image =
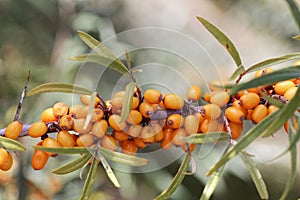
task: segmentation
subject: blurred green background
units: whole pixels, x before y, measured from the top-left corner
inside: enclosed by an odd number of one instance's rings
[[[25,0],[0,0],[0,92],[0,127],[5,127],[13,118],[26,77],[29,69],[31,73],[29,89],[46,82],[58,82],[73,83],[80,64],[67,59],[88,51],[87,47],[79,40],[75,30],[83,30],[103,41],[118,33],[135,28],[152,27],[159,27],[177,31],[190,37],[201,45],[211,57],[214,64],[225,81],[234,69],[234,63],[224,50],[207,32],[196,20],[195,16],[202,16],[211,21],[227,34],[232,40],[238,49],[246,67],[264,59],[299,51],[300,43],[290,38],[299,33],[298,26],[292,16],[287,3],[281,0],[226,0],[213,0],[209,1],[201,0],[174,1],[160,0],[147,1],[137,0],[51,0],[47,1]],[[78,172],[67,176],[59,176],[50,174],[50,170],[72,158],[61,156],[55,159],[51,159],[44,170],[36,172],[31,169],[30,163],[32,150],[22,154],[16,154],[14,169],[6,173],[0,172],[0,199],[10,200],[17,199],[77,199],[83,186],[83,181],[79,179]],[[173,163],[165,168],[151,173],[138,174],[115,171],[123,188],[115,189],[107,178],[104,171],[100,167],[91,199],[119,199],[142,200],[152,199],[167,187],[179,165],[179,161]],[[254,155],[266,181],[270,194],[270,199],[277,199],[283,190],[286,178],[289,172],[289,156],[287,155],[273,162],[267,162],[283,151],[288,144],[286,135],[281,131],[272,138],[259,140],[249,147],[248,151]],[[232,200],[245,199],[260,199],[247,171],[239,159],[233,159],[228,166],[215,194],[211,199],[228,199]],[[200,158],[195,155],[197,166],[197,171],[194,175],[186,177],[182,185],[171,199],[198,199],[207,179],[204,174],[217,158],[220,152],[216,151],[205,158]],[[25,123],[31,123],[39,119],[39,115],[43,109],[52,106],[54,102],[61,101],[72,103],[72,97],[68,95],[55,94],[27,97],[23,106],[21,120]],[[100,89],[110,88],[120,77],[112,72],[108,74],[107,82],[101,83]],[[298,169],[298,176],[294,188],[289,197],[292,200],[300,198],[300,182]],[[210,67],[207,58],[203,58],[203,63],[198,67],[205,72],[205,67]],[[29,149],[37,140],[22,139]],[[118,45],[126,48],[132,45],[122,41],[118,41]],[[189,55],[196,57],[192,48]],[[217,77],[208,77],[212,79]]]

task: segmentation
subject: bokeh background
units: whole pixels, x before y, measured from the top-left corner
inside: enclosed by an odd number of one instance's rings
[[[227,34],[231,38],[238,50],[246,67],[265,59],[299,51],[300,43],[290,38],[299,33],[299,28],[293,18],[287,3],[281,0],[226,0],[213,0],[209,1],[201,0],[174,1],[160,0],[145,1],[139,0],[63,0],[38,1],[34,0],[0,0],[0,92],[0,127],[5,127],[13,118],[19,98],[29,69],[31,73],[29,88],[48,82],[58,82],[73,83],[81,65],[68,59],[72,56],[88,52],[88,48],[81,42],[76,33],[77,30],[85,31],[102,41],[106,40],[119,33],[136,28],[155,27],[176,31],[187,36],[202,46],[208,54],[198,56],[193,48],[187,49],[191,57],[200,60],[198,67],[200,71],[206,72],[209,67],[219,72],[218,76],[212,73],[205,74],[205,82],[219,77],[226,80],[234,69],[234,63],[227,53],[209,33],[200,25],[195,16],[201,16],[211,21]],[[6,173],[0,172],[0,199],[8,200],[21,199],[78,199],[84,182],[80,180],[78,171],[66,176],[53,175],[50,171],[59,165],[68,161],[70,157],[60,156],[54,159],[50,159],[45,169],[37,172],[31,169],[30,163],[32,152],[29,147],[34,144],[37,140],[22,139],[29,150],[25,153],[16,153],[14,168]],[[123,188],[119,189],[114,188],[107,178],[103,170],[99,168],[91,199],[119,199],[142,200],[152,199],[167,187],[180,164],[180,159],[164,168],[153,172],[140,174],[128,173],[116,170],[116,174]],[[270,193],[270,199],[278,199],[284,187],[289,171],[289,154],[273,162],[268,162],[284,150],[288,144],[287,137],[283,131],[279,131],[274,137],[267,139],[260,139],[248,148],[248,152],[254,155],[266,182]],[[260,199],[246,169],[237,157],[227,165],[225,173],[212,199]],[[182,185],[171,199],[198,199],[207,180],[205,173],[218,157],[220,152],[214,152],[205,157],[194,157],[197,164],[197,170],[194,175],[186,177]],[[23,106],[21,120],[26,123],[31,123],[39,119],[40,112],[59,100],[72,104],[72,96],[57,94],[46,94],[27,98]],[[111,72],[97,88],[102,91],[107,98],[115,83],[121,77]],[[300,198],[300,182],[298,169],[298,176],[293,190],[289,196],[291,200]],[[129,48],[133,45],[119,39],[113,48]],[[155,78],[165,79],[163,74]],[[172,42],[182,45],[180,40]],[[144,57],[133,60],[139,62]],[[160,58],[165,61],[169,58]]]

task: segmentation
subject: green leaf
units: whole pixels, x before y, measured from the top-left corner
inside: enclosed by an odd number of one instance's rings
[[[282,102],[277,99],[274,98],[270,96],[265,92],[261,92],[261,96],[266,100],[268,101],[268,104],[274,105],[278,107],[279,108],[283,107],[284,105]]]
[[[239,154],[244,163],[248,170],[251,176],[254,183],[259,194],[261,199],[269,199],[269,196],[266,185],[258,168],[257,168],[256,164],[252,158],[247,155],[243,153],[242,153],[240,154]]]
[[[195,143],[195,144],[199,143],[199,144],[215,142],[224,141],[229,141],[230,139],[230,137],[227,132],[209,132],[211,133],[203,134],[194,134],[188,137],[182,138],[182,140],[188,143]]]
[[[121,122],[127,121],[126,120],[128,117],[132,107],[132,103],[133,95],[136,85],[136,83],[134,82],[130,82],[132,83],[129,83],[126,87],[124,99],[122,107],[121,116]]]
[[[238,66],[238,67],[231,76],[229,80],[233,80],[239,76],[239,75],[245,71],[245,67],[242,65]]]
[[[84,32],[80,31],[78,31],[78,33],[83,42],[84,42],[99,55],[101,56],[105,56],[112,60],[116,62],[120,68],[119,70],[124,70],[128,71],[128,70],[124,64],[116,57],[112,54],[108,48],[107,48],[101,43],[90,35]]]
[[[37,146],[33,146],[33,148],[39,150],[47,152],[49,152],[57,154],[83,154],[87,153],[94,152],[96,148],[90,147],[63,147],[55,148],[49,147]]]
[[[105,56],[98,55],[94,54],[82,54],[84,55],[74,56],[70,58],[69,59],[73,61],[88,62],[96,63],[102,65],[106,66],[122,74],[124,74],[128,72],[128,69],[122,64],[116,60],[114,60]]]
[[[92,155],[93,154],[87,153],[85,154],[84,154],[77,159],[66,164],[52,171],[52,173],[56,174],[60,174],[61,175],[70,173],[77,170],[81,168],[91,159]]]
[[[103,166],[109,178],[114,185],[115,187],[120,188],[120,186],[119,182],[110,166],[104,157],[101,153],[100,151],[98,154],[99,160],[100,158],[101,163]]]
[[[148,163],[148,160],[143,158],[138,157],[125,154],[109,150],[105,148],[99,147],[99,149],[101,153],[105,158],[114,162],[115,162],[127,165],[136,166],[142,166]]]
[[[27,95],[30,96],[42,93],[53,92],[73,93],[76,94],[89,95],[93,92],[89,90],[88,89],[77,86],[71,84],[61,83],[47,83],[38,86],[29,91]]]
[[[97,170],[97,166],[99,161],[97,159],[93,159],[92,163],[89,170],[85,183],[83,189],[80,199],[81,200],[88,200],[90,196],[95,179]]]
[[[300,59],[300,52],[298,52],[296,53],[289,54],[279,57],[277,57],[265,60],[258,63],[248,68],[244,73],[254,72],[255,71],[266,68],[267,67],[278,64],[292,60],[299,59]]]
[[[296,36],[291,37],[296,40],[300,40],[300,35],[296,35]]]
[[[292,0],[286,0],[290,8],[295,21],[297,24],[300,31],[300,14],[299,7],[296,1]]]
[[[300,90],[297,90],[297,91],[294,97],[285,105],[280,109],[274,112],[264,119],[259,123],[248,131],[241,139],[240,141],[230,148],[228,152],[224,154],[216,164],[208,171],[207,175],[210,175],[220,167],[226,163],[237,155],[257,138],[262,135],[263,137],[267,137],[273,134],[282,127],[284,123],[288,120],[289,117],[291,117],[297,108],[300,102]]]
[[[8,149],[19,151],[24,151],[26,150],[25,146],[16,140],[11,139],[6,137],[0,136],[0,147],[4,147]]]
[[[235,62],[237,67],[242,68],[242,63],[239,54],[234,45],[226,35],[215,26],[203,18],[201,17],[197,17],[197,18],[210,33],[222,44],[232,57],[233,58]]]
[[[297,176],[297,146],[296,144],[292,145],[293,140],[295,140],[296,135],[292,132],[294,131],[289,131],[289,138],[291,149],[290,148],[291,158],[291,165],[290,174],[286,183],[285,188],[280,198],[280,200],[285,200],[290,193],[291,190]],[[297,131],[297,134],[299,134],[299,128]]]
[[[85,122],[83,129],[87,129],[88,126],[90,122],[93,112],[95,108],[94,109],[94,104],[92,103],[90,103],[88,109],[88,111]],[[90,102],[95,102],[95,97],[96,99],[97,92],[93,92],[90,98]]]
[[[174,177],[168,188],[162,192],[159,196],[158,196],[153,200],[166,200],[170,198],[171,196],[176,190],[179,186],[183,180],[185,176],[185,172],[188,170],[191,157],[190,153],[188,151],[185,155],[183,162],[182,162],[180,167],[178,171]]]
[[[276,71],[253,79],[246,82],[237,84],[233,86],[229,92],[230,95],[232,95],[238,92],[239,91],[260,86],[270,85],[274,83],[290,79],[299,77],[300,75],[300,66],[294,66],[290,67],[282,69]]]

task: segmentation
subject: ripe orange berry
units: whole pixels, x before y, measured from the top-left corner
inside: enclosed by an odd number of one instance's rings
[[[77,118],[79,118],[75,115],[77,115],[77,113],[85,106],[76,104],[74,105],[72,105],[69,109],[69,114],[71,114],[75,116]]]
[[[246,117],[247,114],[247,110],[242,107],[241,104],[240,100],[234,100],[232,104],[232,107],[238,108],[240,110],[245,114]]]
[[[202,92],[200,87],[196,85],[191,86],[188,90],[187,89],[186,96],[189,101],[198,101],[200,99],[201,95]]]
[[[229,94],[225,91],[220,91],[213,93],[213,95],[211,97],[210,102],[213,104],[215,104],[221,107],[225,106],[228,102],[229,102],[230,98]]]
[[[292,120],[293,118],[293,127],[296,129],[298,129],[298,124],[296,119],[293,115]],[[290,120],[286,121],[284,125],[284,130],[285,128],[286,133],[288,133],[289,125],[290,122],[288,121]]]
[[[101,120],[93,124],[92,133],[94,135],[99,138],[102,138],[105,134],[106,133],[108,128],[108,124],[106,120]]]
[[[104,111],[103,110],[99,108],[95,108],[94,111],[95,115],[96,113],[97,120],[101,120],[104,116]]]
[[[32,163],[32,168],[36,170],[40,170],[41,169],[45,167],[43,166],[45,166],[47,162],[49,157],[44,151],[36,150],[35,150],[33,155],[32,158],[31,165]]]
[[[82,133],[80,134],[85,134],[89,133],[92,129],[92,125],[91,121],[90,123],[88,123],[87,127],[85,127],[86,119],[84,118],[80,118],[78,119],[74,119],[74,125],[73,127],[75,132]]]
[[[154,132],[155,136],[155,141],[157,142],[161,142],[159,141],[163,140],[164,135],[161,125],[158,123],[152,123],[151,126]]]
[[[66,116],[62,116],[59,121],[59,125],[62,130],[71,130],[73,128],[74,122],[73,118],[69,115],[64,115]]]
[[[245,109],[251,109],[255,107],[259,104],[260,100],[260,98],[256,93],[250,92],[248,93],[247,93],[241,96],[240,100],[241,104],[241,106]]]
[[[134,137],[133,140],[135,144],[138,148],[145,148],[147,145],[143,140],[142,138]]]
[[[210,91],[211,90],[213,91],[220,90],[222,89],[216,86],[220,86],[224,85],[222,81],[218,80],[212,80],[209,84]]]
[[[40,137],[44,135],[47,131],[48,129],[45,123],[43,122],[36,122],[32,124],[28,130],[28,135],[34,138]]]
[[[254,93],[259,94],[261,89],[260,87],[254,87],[256,88],[251,88],[247,89],[248,94],[250,92]]]
[[[286,91],[290,88],[295,87],[295,86],[294,82],[293,82],[289,80],[285,80],[287,81],[282,81],[275,84],[274,89],[275,93],[280,95],[284,95]]]
[[[150,125],[143,127],[141,133],[141,137],[145,143],[154,143],[155,141],[155,133],[153,129]]]
[[[124,96],[116,96],[118,97],[113,97],[111,103],[111,104],[114,109],[118,109],[122,108],[124,100]]]
[[[121,150],[122,148],[122,153],[124,153],[130,155],[135,155],[138,149],[138,148],[135,143],[135,142],[131,140],[127,140],[123,142],[122,141]]]
[[[41,121],[46,122],[53,122],[58,120],[56,116],[55,116],[53,112],[53,108],[49,108],[45,109],[42,113],[40,117]]]
[[[14,121],[10,123],[6,128],[4,133],[5,137],[12,139],[17,139],[21,133],[22,131],[23,124],[19,121]]]
[[[219,123],[216,119],[210,120],[211,119],[206,119],[201,123],[200,127],[200,131],[203,133],[207,133],[210,132],[219,131]]]
[[[0,149],[0,169],[2,165],[4,165],[8,157],[8,152],[6,150],[6,148],[5,150],[2,146]]]
[[[53,113],[56,117],[61,116],[63,116],[67,114],[69,109],[67,105],[66,104],[62,102],[57,102],[59,103],[54,104],[53,109]]]
[[[166,95],[165,95],[163,100],[164,104],[167,108],[177,110],[182,108],[184,104],[184,100],[180,95],[174,94],[168,94]]]
[[[130,126],[127,133],[131,136],[134,137],[138,137],[140,135],[143,128],[140,124],[134,124]]]
[[[47,137],[49,138],[44,139],[42,145],[44,147],[56,148],[60,147],[60,144],[53,138]],[[55,155],[54,153],[48,152],[44,152],[49,156]]]
[[[181,127],[182,125],[183,127],[184,121],[184,117],[183,119],[182,115],[178,114],[172,114],[168,116],[167,121],[168,122],[166,122],[168,126],[174,129],[177,129]]]
[[[161,95],[160,91],[153,89],[150,89],[146,90],[144,94],[144,98],[148,103],[152,104],[156,104],[160,103],[160,102],[162,99],[162,93]]]
[[[82,95],[80,98],[81,101],[84,105],[89,106],[90,104],[91,99],[91,95]],[[95,97],[94,102],[94,107],[95,107],[100,103],[100,99],[97,97]]]
[[[115,140],[120,142],[123,141],[127,140],[129,137],[130,136],[126,133],[122,131],[114,131],[113,134],[113,138],[114,136]]]
[[[121,122],[121,116],[119,115],[114,114],[110,116],[108,121],[110,126],[115,130],[118,131],[120,131],[125,129],[127,125],[126,126],[126,122]]]
[[[76,111],[75,109],[74,112],[75,118],[86,118],[89,110],[89,107],[87,106],[83,106],[81,107],[77,107]]]
[[[182,139],[182,138],[187,137],[187,133],[186,132],[183,128],[178,128],[180,129],[176,129],[173,133],[173,144],[176,146],[181,146],[181,147],[185,145],[186,144]]]
[[[229,125],[231,132],[232,136],[231,134],[232,139],[235,139],[239,138],[243,130],[243,123],[236,123],[229,121]]]
[[[9,152],[7,152],[7,157],[4,163],[4,164],[1,165],[0,168],[2,171],[9,171],[7,170],[11,169],[13,162],[13,158],[11,153]]]
[[[143,117],[144,116],[146,118],[150,118],[151,116],[155,111],[155,110],[152,104],[151,104],[147,102],[142,102],[139,107],[139,110]]]
[[[76,142],[72,134],[67,131],[63,131],[65,130],[61,131],[57,134],[57,140],[60,146],[65,147],[74,147],[76,144]]]
[[[105,135],[101,140],[101,145],[102,147],[110,150],[115,151],[117,150],[117,144],[115,139],[110,135]]]
[[[128,117],[126,121],[128,122],[126,123],[135,124],[139,124],[142,120],[142,115],[139,111],[135,110],[131,110]]]
[[[266,106],[262,104],[259,104],[258,107],[257,105],[253,111],[251,118],[254,123],[258,123],[265,118],[268,114],[268,110]]]
[[[195,134],[196,134],[198,130],[199,122],[197,116],[193,115],[189,115],[185,117],[184,126],[185,130],[188,135]]]
[[[85,134],[81,135],[77,138],[76,143],[78,147],[89,147],[93,145],[94,143],[94,136],[91,134]]]
[[[207,104],[203,106],[204,116],[207,119],[217,119],[221,114],[221,110],[219,106],[215,104]]]
[[[204,101],[209,102],[210,102],[211,97],[211,93],[207,92],[208,93],[204,93],[203,97]]]
[[[270,73],[274,71],[272,68],[267,68],[260,70],[256,71],[255,76],[255,78],[259,77],[266,74]]]
[[[245,118],[245,114],[239,109],[235,107],[228,107],[227,109],[226,107],[225,114],[226,118],[235,123],[242,123],[242,122]]]
[[[161,147],[164,149],[169,149],[171,148],[173,144],[172,142],[173,138],[173,134],[174,130],[170,128],[166,128],[168,129],[164,129],[164,137],[161,143]]]
[[[284,92],[284,97],[289,101],[294,97],[297,91],[298,87],[292,87],[288,89],[287,89],[285,93]]]
[[[252,118],[252,114],[254,110],[255,109],[250,109],[246,111],[248,112],[247,113],[246,120],[251,120]]]
[[[268,115],[274,112],[279,109],[277,106],[273,105],[269,105],[268,110]]]

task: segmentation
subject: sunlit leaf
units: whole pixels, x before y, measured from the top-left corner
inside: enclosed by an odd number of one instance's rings
[[[128,72],[127,68],[122,64],[116,60],[112,60],[112,59],[105,56],[103,56],[95,54],[82,54],[84,55],[74,56],[68,59],[75,61],[85,62],[89,62],[96,63],[100,65],[106,66],[122,74],[124,74]]]
[[[63,147],[55,148],[49,147],[37,146],[33,146],[34,149],[37,149],[42,151],[49,152],[57,154],[81,154],[93,152],[95,151],[95,148],[91,147]]]
[[[242,63],[239,54],[234,45],[226,35],[215,26],[209,22],[205,19],[201,17],[197,17],[197,18],[210,33],[222,44],[232,57],[234,60],[236,64],[236,66],[242,69]]]
[[[299,77],[300,75],[300,67],[295,66],[291,66],[293,67],[290,67],[278,70],[274,72],[266,74],[257,78],[255,78],[243,83],[237,84],[231,88],[231,89],[229,92],[230,95],[237,93],[239,91],[244,90],[250,88],[256,88],[254,87],[269,85],[274,83]]]
[[[93,92],[88,89],[84,88],[70,84],[62,83],[47,83],[38,86],[34,88],[27,93],[28,96],[30,96],[42,93],[53,92],[72,93],[76,94],[89,95]]]
[[[128,117],[132,107],[132,101],[134,92],[136,85],[136,83],[134,82],[132,82],[128,84],[125,91],[124,101],[123,102],[121,114],[121,122],[127,121],[126,120]]]
[[[291,37],[296,40],[300,40],[300,35],[296,35],[296,36]]]
[[[198,144],[214,142],[225,141],[227,140],[228,141],[230,140],[230,136],[229,135],[227,132],[210,132],[212,133],[202,134],[194,134],[188,137],[182,138],[182,140],[188,143],[196,143],[194,144],[200,143]]]
[[[52,171],[52,173],[57,174],[67,174],[77,170],[81,168],[91,159],[92,155],[93,154],[87,153],[85,154],[84,154],[77,159],[66,164]]]
[[[97,170],[97,166],[99,161],[97,159],[93,159],[88,173],[87,176],[82,192],[80,199],[81,200],[88,200],[90,196],[95,179]]]
[[[6,137],[0,136],[0,147],[4,147],[8,149],[19,151],[24,151],[26,150],[25,146],[16,140],[11,139]]]
[[[162,192],[159,196],[158,196],[153,200],[166,200],[170,198],[171,196],[176,190],[179,186],[183,180],[185,176],[185,172],[188,170],[190,161],[190,153],[187,152],[185,155],[183,162],[182,162],[180,167],[178,171],[174,177],[172,181],[166,190]]]
[[[245,67],[242,65],[238,66],[238,67],[231,76],[230,79],[230,80],[234,80],[236,78],[242,73],[245,71]]]
[[[115,162],[127,165],[134,166],[142,166],[148,163],[148,160],[143,158],[138,157],[125,154],[109,150],[105,148],[99,147],[101,153],[105,158],[114,162]]]
[[[261,199],[269,199],[269,196],[266,185],[259,170],[256,165],[256,164],[252,158],[247,155],[243,154],[245,153],[240,153],[239,155],[243,161],[249,172],[255,185],[257,190],[259,194]]]
[[[120,186],[119,182],[110,166],[104,157],[101,153],[100,151],[98,154],[99,159],[101,162],[101,163],[103,166],[109,178],[114,185],[115,187],[120,188]]]

